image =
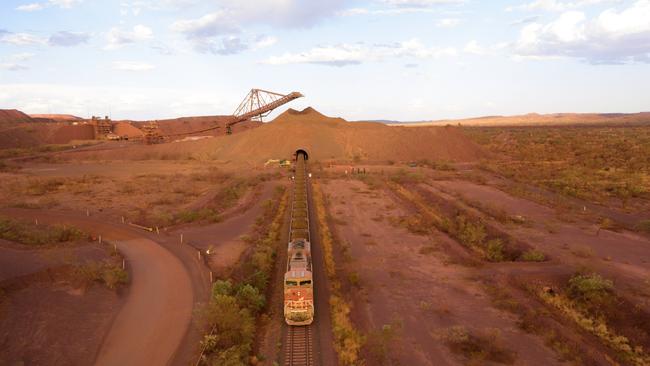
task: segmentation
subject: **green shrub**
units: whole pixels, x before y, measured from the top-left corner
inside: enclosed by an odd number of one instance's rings
[[[240,306],[243,308],[250,309],[255,314],[261,310],[264,306],[266,302],[264,295],[257,288],[252,286],[249,284],[244,284],[237,292],[236,297]]]
[[[102,272],[101,277],[106,286],[110,289],[115,289],[121,285],[128,283],[128,273],[124,270],[116,266],[105,266]]]
[[[456,222],[458,233],[458,239],[464,244],[471,247],[481,246],[487,236],[485,228],[483,224],[479,222],[473,222],[469,221],[465,216],[460,215],[456,217]]]
[[[204,364],[215,365],[249,365],[256,329],[255,321],[266,304],[265,294],[269,277],[273,268],[273,258],[279,238],[287,202],[287,195],[284,189],[276,190],[274,203],[264,204],[264,211],[261,218],[256,221],[255,231],[257,235],[253,235],[246,239],[249,244],[254,245],[252,256],[243,264],[246,280],[235,284],[230,280],[217,280],[212,286],[212,298],[205,311],[208,323],[214,328],[214,332],[205,336],[201,342],[204,352],[202,360]]]
[[[212,296],[214,297],[218,295],[228,295],[228,296],[233,294],[233,285],[231,281],[232,280],[218,280],[213,284],[212,289]]]
[[[542,262],[546,260],[545,254],[543,252],[533,249],[532,249],[523,253],[521,257],[521,260],[527,262]]]
[[[612,281],[605,279],[597,274],[593,273],[588,275],[576,274],[568,281],[567,292],[568,297],[575,302],[584,310],[595,315],[599,315],[604,307],[609,306],[612,302],[614,298],[613,290],[614,286]]]
[[[240,362],[245,364],[251,349],[254,338],[255,330],[255,321],[249,310],[240,308],[236,298],[232,296],[218,294],[214,296],[207,309],[207,315],[209,322],[213,325],[215,330],[209,338],[204,338],[204,345],[209,346],[210,350],[206,349],[206,353],[216,352],[217,354],[211,357],[213,361],[226,359],[230,362]],[[221,364],[218,361],[214,364]]]
[[[498,239],[493,239],[489,241],[486,246],[486,260],[493,262],[501,262],[505,260],[504,250],[504,246],[502,240],[497,238]]]
[[[82,265],[74,267],[73,274],[76,281],[81,285],[85,287],[89,286],[94,282],[99,282],[105,284],[110,289],[115,289],[128,282],[128,273],[120,267],[107,262],[90,262]]]

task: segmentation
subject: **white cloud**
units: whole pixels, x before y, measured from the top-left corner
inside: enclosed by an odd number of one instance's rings
[[[253,49],[258,49],[270,47],[274,45],[278,42],[278,39],[274,37],[270,36],[266,36],[262,35],[263,36],[258,36],[254,42],[253,47]]]
[[[335,15],[350,1],[348,0],[308,1],[302,0],[258,0],[254,1],[230,0],[218,0],[219,5],[228,13],[232,15],[233,19],[240,24],[248,24],[252,22],[259,24],[268,24],[274,26],[293,28],[300,28],[313,26],[322,20]]]
[[[468,42],[464,48],[463,51],[467,53],[478,55],[482,55],[486,52],[484,48],[480,46],[476,40],[471,40],[473,41]]]
[[[62,31],[51,35],[47,43],[52,46],[57,46],[68,47],[75,46],[80,44],[85,43],[89,40],[90,36],[89,34],[82,32],[74,32]]]
[[[83,2],[83,0],[49,0],[49,3],[55,6],[58,6],[62,8],[70,8],[75,5],[79,4]]]
[[[131,71],[135,72],[148,71],[155,69],[154,65],[148,63],[133,61],[116,61],[112,63],[112,67],[114,70],[125,71]]]
[[[374,45],[369,46],[362,43],[315,47],[308,51],[297,53],[286,53],[280,56],[273,56],[266,60],[265,63],[276,65],[305,63],[306,64],[318,64],[330,66],[343,66],[359,64],[371,61],[379,61],[390,58],[397,58],[401,57],[412,58],[437,58],[445,56],[456,56],[457,50],[453,48],[447,48],[427,47],[421,44],[417,39],[407,41],[393,44]]]
[[[536,0],[529,3],[518,6],[513,6],[506,9],[508,11],[519,10],[534,11],[539,10],[561,12],[588,6],[606,3],[620,3],[622,0],[587,0],[569,1],[547,0]]]
[[[262,35],[253,38],[236,36],[241,32],[239,25],[235,22],[232,14],[223,10],[217,12],[211,13],[195,19],[187,19],[174,22],[171,27],[173,31],[181,33],[191,42],[194,49],[199,52],[204,53],[210,53],[218,55],[231,55],[240,53],[249,49],[258,49],[272,46],[277,42],[276,38]]]
[[[542,16],[536,15],[535,16],[531,16],[520,19],[517,20],[510,23],[510,25],[514,26],[519,25],[530,23],[538,21],[541,17]]]
[[[41,3],[30,3],[32,4],[28,4],[17,6],[16,10],[29,12],[42,10],[45,6]]]
[[[212,44],[221,42],[226,38],[218,39],[215,37],[231,36],[238,33],[249,24],[268,25],[275,27],[298,28],[310,27],[324,19],[336,15],[344,6],[347,0],[310,1],[300,0],[262,0],[252,1],[230,0],[216,0],[217,9],[194,19],[180,19],[172,24],[171,30],[184,34],[187,39],[194,43],[195,49],[204,49],[206,44]]]
[[[104,48],[108,50],[118,49],[119,48],[126,44],[149,40],[149,39],[153,38],[153,32],[150,28],[143,25],[136,25],[130,31],[115,27],[111,28],[106,37],[108,44]]]
[[[462,0],[384,0],[383,2],[389,5],[401,7],[429,7],[443,5],[458,4],[462,4],[466,1]]]
[[[29,12],[42,10],[46,8],[54,6],[67,9],[71,8],[74,6],[83,2],[83,0],[47,0],[49,1],[38,3],[31,3],[18,6],[16,10]]]
[[[444,18],[446,19],[441,19],[436,22],[436,26],[442,28],[451,28],[455,27],[460,24],[460,19],[456,18]]]
[[[204,89],[176,87],[172,88],[148,87],[136,87],[86,86],[65,84],[48,84],[26,83],[0,84],[0,105],[9,106],[30,113],[48,113],[53,111],[87,117],[94,115],[107,115],[111,112],[114,119],[152,119],[171,118],[192,115],[210,115],[229,114],[240,101],[240,96],[229,91],[220,92],[218,88],[208,87]]]
[[[4,69],[10,71],[20,71],[29,69],[24,63],[32,58],[33,58],[34,54],[30,53],[20,53],[18,54],[14,54],[4,58],[4,59],[0,60],[0,69]]]
[[[436,13],[441,6],[458,5],[464,4],[467,0],[376,0],[377,3],[384,5],[384,6],[377,8],[349,8],[338,12],[337,15],[346,17],[347,16],[374,15],[393,15],[419,13]],[[439,26],[443,27],[446,25],[441,25]],[[455,24],[449,26],[455,26]]]
[[[192,39],[205,38],[225,34],[230,34],[239,32],[239,28],[234,22],[231,16],[224,11],[217,11],[219,12],[209,13],[199,18],[180,20],[173,23],[171,29],[174,31],[185,34],[188,39]]]
[[[350,8],[341,11],[337,13],[337,15],[342,16],[350,16],[365,15],[370,13],[371,12],[369,9],[363,8]]]
[[[4,43],[19,46],[23,46],[42,45],[46,42],[44,38],[32,34],[26,33],[17,33],[5,32],[0,34],[0,43]]]
[[[593,19],[588,19],[584,12],[574,11],[569,11],[562,14],[555,20],[546,24],[533,23],[526,26],[522,29],[518,40],[515,45],[515,53],[522,57],[575,57],[593,63],[621,63],[637,61],[650,62],[650,0],[640,0],[620,12],[613,9],[605,10]]]

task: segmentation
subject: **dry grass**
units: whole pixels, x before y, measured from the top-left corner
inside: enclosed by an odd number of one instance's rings
[[[536,287],[530,289],[543,301],[579,327],[600,339],[602,343],[611,348],[620,361],[637,366],[644,366],[650,364],[650,357],[641,346],[635,345],[633,340],[620,334],[611,323],[612,319],[621,322],[621,316],[618,302],[622,301],[616,295],[613,282],[604,278],[597,274],[583,274],[579,273],[570,278],[561,292],[548,292]],[[624,317],[629,317],[628,321],[635,323],[639,322],[631,312]]]
[[[484,335],[472,333],[465,328],[460,326],[449,328],[446,338],[446,343],[452,352],[462,356],[467,360],[468,364],[475,365],[481,365],[487,362],[494,362],[502,364],[513,364],[515,361],[515,353],[507,349],[501,340],[499,334],[496,330]]]
[[[326,270],[331,286],[331,292],[329,301],[330,305],[330,311],[332,315],[332,328],[335,340],[334,347],[338,355],[339,362],[344,365],[355,365],[359,363],[359,353],[364,342],[364,338],[355,328],[350,319],[350,303],[346,301],[342,293],[340,279],[337,277],[336,266],[334,258],[334,240],[329,228],[324,196],[319,184],[316,181],[313,185],[314,194],[313,198],[318,221],[320,238],[321,242]]]
[[[504,175],[521,182],[530,183],[549,189],[564,195],[586,199],[591,201],[604,202],[611,198],[620,199],[624,205],[629,199],[637,198],[650,199],[650,128],[642,127],[609,128],[605,127],[578,128],[566,127],[546,127],[544,128],[466,128],[465,132],[478,143],[484,146],[502,158],[489,160],[483,163],[484,168]]]
[[[40,246],[64,243],[77,241],[88,238],[88,234],[72,226],[60,225],[36,225],[32,222],[22,221],[12,219],[4,217],[0,217],[0,238],[22,244]]]

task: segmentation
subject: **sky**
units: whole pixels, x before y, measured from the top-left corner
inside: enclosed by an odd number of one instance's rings
[[[1,0],[0,5],[0,109],[17,109],[30,113],[66,113],[80,116],[109,115],[113,118],[143,120],[232,113],[252,87],[283,93],[298,91],[306,96],[288,105],[298,110],[310,105],[325,114],[353,120],[385,119],[407,121],[534,113],[587,112],[631,112],[650,111],[650,0],[493,0],[372,0],[366,1],[320,0]]]

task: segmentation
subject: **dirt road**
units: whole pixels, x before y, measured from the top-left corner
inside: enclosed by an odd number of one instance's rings
[[[131,274],[131,283],[128,298],[118,314],[105,338],[96,360],[96,365],[165,365],[171,363],[176,352],[190,324],[193,304],[193,294],[191,280],[185,268],[179,260],[167,250],[155,242],[121,225],[102,222],[98,220],[65,213],[36,211],[19,209],[1,210],[1,212],[15,217],[36,218],[45,223],[64,223],[76,226],[94,234],[101,234],[103,238],[114,243],[127,259]]]

